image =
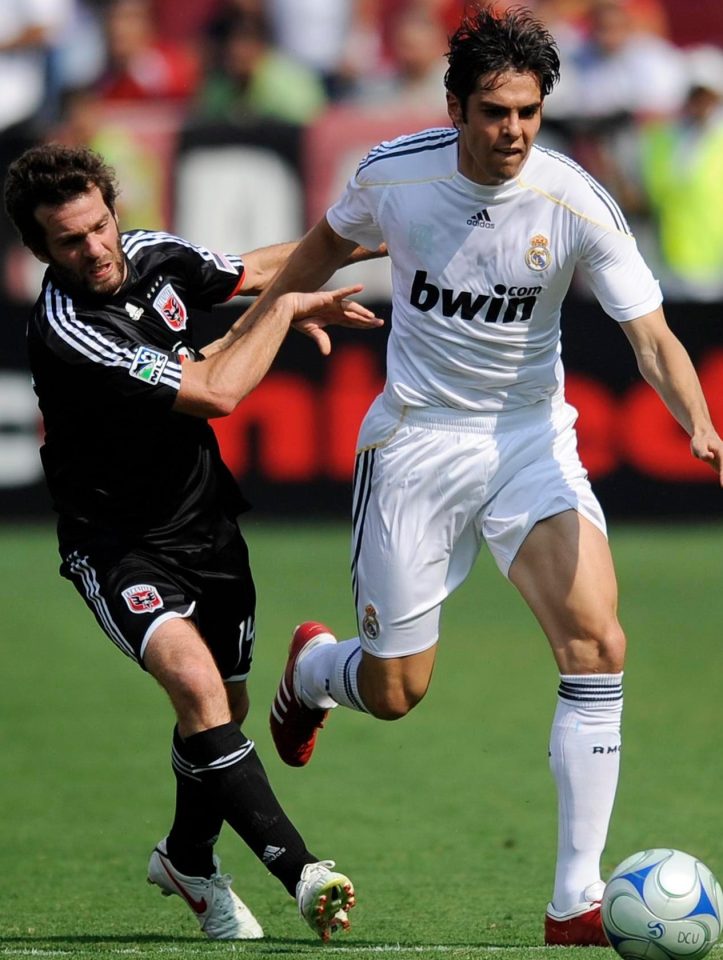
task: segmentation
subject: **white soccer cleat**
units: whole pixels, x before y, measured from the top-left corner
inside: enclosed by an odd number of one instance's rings
[[[232,877],[219,874],[220,861],[214,856],[215,872],[211,878],[185,876],[175,868],[168,857],[165,837],[156,847],[151,855],[148,867],[148,882],[159,886],[164,896],[178,895],[186,902],[196,917],[203,932],[211,939],[230,940],[257,940],[263,938],[263,930],[251,912],[231,889]]]
[[[331,934],[340,929],[348,930],[351,926],[346,913],[356,904],[353,884],[345,875],[331,871],[335,865],[334,861],[327,860],[305,865],[296,888],[296,897],[300,914],[314,932],[318,934],[324,942],[328,941]]]

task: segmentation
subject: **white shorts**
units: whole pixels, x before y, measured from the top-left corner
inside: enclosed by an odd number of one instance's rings
[[[576,409],[558,399],[520,410],[493,415],[470,414],[447,408],[395,409],[380,395],[369,410],[360,429],[354,480],[352,557],[352,578],[362,648],[381,659],[419,653],[437,643],[441,603],[468,577],[484,539],[505,577],[527,534],[538,521],[572,508],[606,533],[605,520],[578,455],[575,429]]]

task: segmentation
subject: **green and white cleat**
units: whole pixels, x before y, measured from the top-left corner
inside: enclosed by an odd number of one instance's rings
[[[333,872],[334,861],[327,860],[305,865],[296,888],[296,897],[300,914],[314,932],[318,934],[324,942],[329,941],[331,934],[340,929],[347,930],[351,927],[347,912],[356,905],[354,888],[350,879],[341,873]]]

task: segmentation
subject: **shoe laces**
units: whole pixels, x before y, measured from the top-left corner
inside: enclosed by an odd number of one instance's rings
[[[237,899],[231,889],[232,876],[228,874],[216,874],[210,878],[210,885],[213,892],[213,896],[204,929],[210,929],[216,932],[222,931],[230,925],[235,925],[240,919],[239,912],[237,908]]]
[[[336,864],[331,860],[324,860],[305,865],[302,871],[298,891],[297,899],[300,915],[304,916],[314,898],[317,887],[328,881],[330,872]]]
[[[315,881],[325,879],[327,873],[334,868],[335,862],[331,860],[325,860],[305,865],[302,871],[302,880],[307,884],[311,884]]]
[[[210,879],[210,884],[214,894],[210,913],[211,912],[218,918],[224,920],[236,917],[236,908],[233,894],[231,890],[231,886],[233,879],[230,874],[215,874]]]

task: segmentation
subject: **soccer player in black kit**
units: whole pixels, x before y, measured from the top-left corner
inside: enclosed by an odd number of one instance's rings
[[[249,710],[246,686],[254,644],[255,590],[246,549],[235,518],[245,506],[235,481],[224,465],[207,418],[229,414],[264,376],[292,324],[315,340],[324,354],[330,349],[325,327],[331,323],[370,329],[382,323],[367,310],[345,298],[361,287],[283,297],[258,324],[247,324],[242,315],[223,336],[196,351],[210,307],[238,295],[260,293],[296,244],[281,244],[240,256],[222,256],[166,233],[138,230],[120,233],[115,212],[115,172],[91,150],[51,144],[32,147],[11,164],[5,182],[5,206],[24,243],[48,268],[27,330],[30,363],[46,434],[40,454],[58,520],[61,573],[76,586],[103,630],[120,650],[151,674],[167,692],[178,719],[173,731],[172,764],[176,780],[175,815],[168,835],[156,845],[149,862],[148,879],[166,895],[177,894],[189,905],[206,935],[215,939],[259,939],[264,931],[221,872],[212,848],[225,820],[297,901],[301,915],[325,941],[336,928],[348,928],[347,910],[355,904],[352,881],[309,851],[276,799],[254,747],[239,728]],[[359,248],[350,260],[377,255]]]

